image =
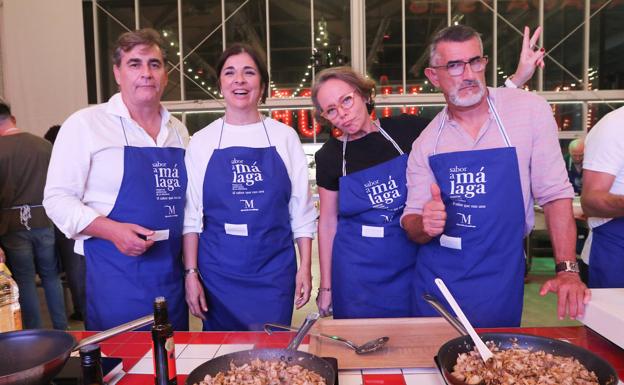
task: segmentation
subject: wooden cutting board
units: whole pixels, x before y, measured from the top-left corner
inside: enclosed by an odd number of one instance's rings
[[[390,368],[435,367],[433,358],[437,353],[441,345],[451,339],[458,337],[459,333],[454,329],[442,318],[397,318],[377,319],[319,320],[312,329],[312,333],[317,332],[344,337],[359,345],[382,336],[390,337],[384,348],[376,352],[359,355],[342,343],[321,337],[310,336],[309,352],[318,356],[333,357],[337,358],[339,369]]]

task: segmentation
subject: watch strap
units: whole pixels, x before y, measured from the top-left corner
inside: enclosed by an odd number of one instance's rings
[[[556,273],[563,272],[568,272],[579,273],[580,269],[578,263],[575,261],[562,261],[564,262],[557,263],[555,267],[555,269]]]

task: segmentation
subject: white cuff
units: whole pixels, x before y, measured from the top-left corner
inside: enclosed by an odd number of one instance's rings
[[[505,81],[504,85],[506,86],[504,87],[515,89],[519,87],[512,81],[512,77],[508,77]]]

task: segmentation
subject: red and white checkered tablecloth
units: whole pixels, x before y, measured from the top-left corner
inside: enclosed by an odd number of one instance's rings
[[[294,334],[286,332],[269,335],[259,332],[176,332],[174,337],[176,350],[176,365],[178,376],[178,384],[182,385],[191,371],[201,364],[214,357],[237,351],[255,348],[284,348],[288,343]],[[106,355],[123,358],[125,375],[116,383],[120,385],[154,385],[151,345],[151,334],[147,332],[130,332],[112,338],[101,343],[102,352]],[[388,369],[339,370],[339,385],[445,385],[436,368],[397,368]],[[619,374],[620,378],[624,377],[624,350],[585,327],[566,327],[562,328],[487,329],[481,331],[515,331],[561,339],[587,348],[610,362]],[[71,332],[78,340],[94,333],[91,332]],[[307,351],[309,340],[305,339],[299,350]]]

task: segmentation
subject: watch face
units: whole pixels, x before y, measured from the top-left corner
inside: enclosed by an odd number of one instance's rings
[[[579,271],[579,267],[577,262],[567,261],[563,261],[565,262],[558,263],[556,266],[556,272],[573,272],[578,273]]]

